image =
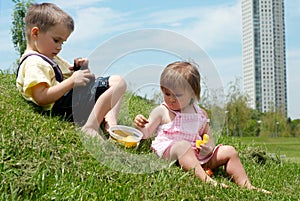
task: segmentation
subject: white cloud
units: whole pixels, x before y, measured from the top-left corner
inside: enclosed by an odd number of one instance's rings
[[[149,14],[144,16],[136,16],[136,13],[124,13],[118,12],[110,8],[103,8],[90,7],[77,10],[76,15],[76,29],[70,40],[70,44],[76,43],[80,48],[84,48],[84,43],[95,45],[89,50],[92,50],[102,43],[104,35],[114,35],[111,33],[116,33],[120,34],[125,31],[146,27],[167,28],[183,35],[197,44],[203,49],[216,50],[224,48],[230,48],[234,45],[225,46],[232,43],[241,43],[240,3],[236,3],[235,5],[192,8],[188,9],[173,9],[155,12]],[[233,73],[236,69],[242,69],[239,61],[241,58],[237,56],[228,56],[224,54],[216,59],[219,59],[216,63],[225,85],[230,81],[234,80]],[[140,41],[135,39],[129,43],[144,41],[146,39],[141,37]],[[176,47],[177,41],[172,41],[169,45]],[[225,74],[231,66],[231,74]],[[147,37],[147,41],[151,40],[151,37]],[[105,52],[108,58],[109,52]],[[124,43],[120,49],[124,48]],[[179,13],[184,13],[184,15],[178,14]],[[69,46],[74,48],[74,46]]]
[[[218,49],[222,45],[229,43],[232,41],[236,43],[241,41],[241,10],[240,3],[236,3],[235,5],[224,6],[204,7],[185,9],[181,9],[162,11],[150,14],[148,18],[149,22],[146,24],[161,25],[169,26],[169,28],[182,33],[196,42],[201,45],[204,49]],[[177,13],[184,13],[184,15],[180,15]]]
[[[235,5],[226,6],[222,6],[191,8],[173,9],[154,12],[147,15],[137,15],[137,13],[123,13],[110,8],[100,7],[86,7],[76,10],[75,19],[75,31],[70,39],[72,42],[77,41],[81,43],[85,40],[103,40],[103,36],[107,34],[112,35],[116,33],[120,34],[122,32],[147,27],[166,28],[177,32],[186,36],[198,44],[205,49],[218,49],[225,45],[232,43],[241,43],[241,37],[240,4],[236,3]],[[183,15],[178,13],[185,13]]]
[[[203,19],[199,19],[198,23],[195,23],[194,28],[186,29],[184,30],[186,34],[203,46],[203,48],[208,50],[213,48],[214,50],[221,49],[222,45],[227,45],[231,43],[240,43],[241,39],[241,24],[240,20],[239,13],[236,8],[228,7],[226,8],[220,8],[214,9],[210,11],[203,16]]]
[[[81,42],[88,39],[89,40],[98,39],[102,37],[107,34],[112,35],[113,33],[117,33],[131,28],[135,28],[141,25],[136,22],[132,23],[130,19],[131,18],[130,14],[126,13],[122,13],[115,11],[110,8],[100,7],[99,8],[93,7],[82,9],[76,11],[75,28],[73,39]]]
[[[65,9],[77,9],[88,6],[97,4],[104,1],[105,0],[73,0],[69,1],[63,0],[55,0],[50,3],[52,3],[56,4],[62,8]],[[43,2],[45,1],[40,1]]]
[[[300,110],[299,106],[300,98],[299,91],[300,81],[299,77],[300,73],[300,50],[298,49],[288,49],[286,54],[287,58],[287,90],[288,98],[287,96],[288,104],[288,116],[292,118],[293,119],[300,119]]]
[[[1,40],[0,51],[1,58],[0,65],[0,69],[10,69],[14,68],[14,63],[18,58],[19,56],[17,52],[14,48],[13,44],[10,29],[11,31],[12,23],[11,25],[12,15],[11,17],[12,9],[2,8],[0,4],[0,19],[1,23],[0,36]]]
[[[229,57],[216,57],[212,60],[214,61],[222,80],[225,88],[228,84],[233,81],[237,78],[242,78],[243,74],[242,69],[242,58],[240,55],[236,56],[233,55]]]
[[[4,52],[14,48],[13,45],[11,36],[10,31],[11,30],[1,30],[0,33],[0,37],[2,40],[3,41],[0,46],[0,50],[2,53],[2,51]]]
[[[300,50],[298,49],[289,49],[286,54],[287,54],[287,56],[288,58],[300,60]]]
[[[298,0],[287,0],[289,1],[285,1],[285,11],[288,11],[284,14],[286,14],[286,16],[298,16],[299,18],[300,14],[300,1]]]

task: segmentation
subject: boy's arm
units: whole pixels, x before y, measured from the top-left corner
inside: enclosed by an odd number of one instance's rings
[[[49,87],[47,83],[43,82],[36,85],[32,87],[32,95],[37,104],[41,106],[46,105],[53,103],[63,96],[64,94],[70,90],[75,86],[85,86],[90,80],[94,75],[89,72],[91,71],[87,70],[80,70],[75,72],[74,72],[72,76],[67,79],[64,80],[60,83],[54,86]]]
[[[62,82],[54,86],[50,87],[49,87],[47,83],[43,82],[36,85],[32,87],[32,95],[37,104],[41,106],[46,105],[53,103],[63,96],[66,92],[72,89],[73,85],[71,79],[67,79]]]

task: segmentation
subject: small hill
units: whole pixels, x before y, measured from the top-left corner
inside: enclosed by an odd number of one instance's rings
[[[215,171],[214,176],[216,180],[221,181],[229,185],[229,189],[214,188],[194,178],[192,172],[183,172],[180,167],[174,165],[156,169],[152,166],[163,164],[158,158],[153,159],[154,154],[149,150],[150,141],[144,141],[138,149],[126,149],[114,144],[108,145],[99,143],[95,145],[101,154],[95,155],[86,147],[87,143],[77,131],[76,126],[59,118],[42,114],[40,110],[25,101],[16,90],[15,83],[15,75],[0,73],[0,142],[1,150],[0,167],[1,173],[0,179],[1,183],[0,190],[1,200],[300,200],[296,192],[300,192],[300,164],[282,162],[278,159],[268,157],[263,150],[242,145],[237,139],[221,137],[220,142],[224,144],[232,144],[239,150],[244,165],[253,184],[267,189],[273,192],[271,196],[254,191],[244,190],[229,181],[222,168]],[[138,112],[129,106],[126,112],[122,111],[122,117],[128,124],[131,120],[131,116]],[[114,168],[111,164],[128,168],[147,167],[144,172],[131,169],[132,172]],[[132,97],[136,108],[144,108],[145,100]],[[153,161],[148,164],[146,160],[142,162],[135,158],[148,158]],[[116,159],[112,158],[110,153],[120,153]],[[256,157],[259,152],[260,158]]]

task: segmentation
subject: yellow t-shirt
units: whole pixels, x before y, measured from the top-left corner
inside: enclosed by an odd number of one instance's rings
[[[49,87],[57,85],[59,83],[55,77],[55,73],[51,65],[41,57],[37,55],[32,55],[27,57],[21,65],[19,69],[18,76],[16,81],[16,85],[18,89],[22,95],[26,100],[31,101],[37,104],[32,96],[32,87],[42,82],[46,83]],[[70,65],[68,62],[57,56],[52,59],[59,66],[61,70],[63,75],[63,80],[71,76],[73,72],[69,70]],[[42,106],[44,110],[50,110],[55,103],[52,103],[48,105]],[[34,51],[30,51],[26,50],[22,56],[21,59],[28,54],[38,53]]]

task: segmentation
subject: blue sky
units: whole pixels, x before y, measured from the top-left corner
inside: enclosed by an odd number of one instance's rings
[[[239,0],[213,0],[203,0],[199,1],[189,0],[184,1],[172,0],[166,0],[162,1],[154,0],[131,0],[127,1],[117,0],[76,0],[70,1],[58,0],[48,2],[55,3],[71,15],[75,21],[75,30],[65,44],[60,55],[72,63],[74,57],[92,57],[96,50],[104,44],[107,44],[115,38],[124,34],[143,29],[160,29],[173,32],[193,42],[197,45],[205,52],[215,65],[216,70],[221,80],[225,87],[237,77],[242,77],[242,57],[241,8]],[[287,0],[285,4],[286,37],[288,104],[288,115],[293,119],[300,118],[300,92],[299,94],[300,80],[298,77],[300,74],[300,42],[299,38],[300,30],[300,0]],[[176,60],[176,56],[159,51],[154,51],[148,50],[136,54],[128,53],[123,55],[117,62],[113,61],[114,65],[109,69],[114,73],[123,74],[139,67],[145,67],[153,65],[164,66],[168,63]],[[12,68],[14,61],[18,58],[18,54],[14,49],[11,40],[10,30],[11,26],[12,12],[14,4],[8,0],[0,0],[0,19],[1,23],[0,30],[1,43],[0,50],[1,59],[0,64],[0,69],[5,69]],[[157,79],[159,76],[159,70],[156,72],[148,72],[147,77],[155,73]],[[181,41],[170,41],[172,37],[168,39],[163,39],[175,45]],[[135,78],[131,77],[131,82],[138,82],[139,76]],[[148,37],[139,39],[144,43],[149,40]],[[125,41],[130,44],[132,41]],[[104,55],[109,53],[104,51]],[[140,80],[145,79],[140,76]]]

